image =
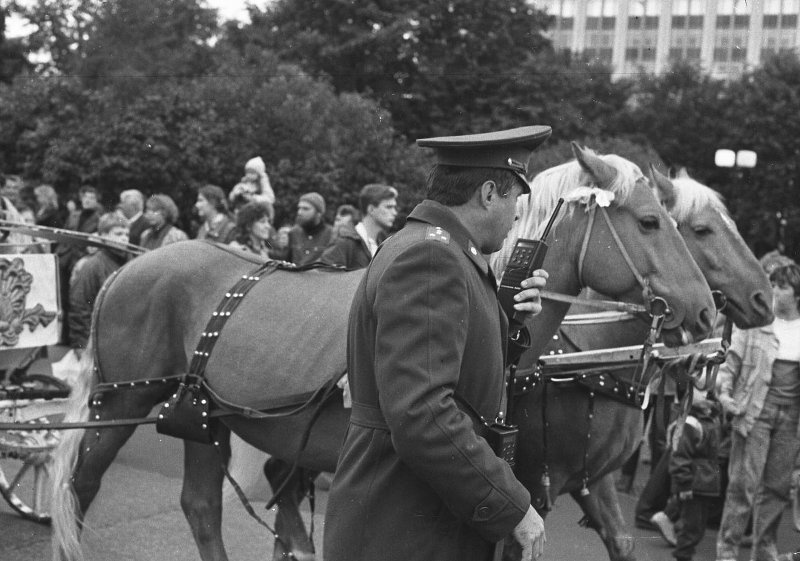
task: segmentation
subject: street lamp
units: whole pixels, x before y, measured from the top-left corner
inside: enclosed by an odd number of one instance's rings
[[[715,165],[719,167],[731,167],[754,168],[757,162],[757,156],[755,152],[750,150],[740,150],[736,152],[729,149],[718,149],[715,154]]]

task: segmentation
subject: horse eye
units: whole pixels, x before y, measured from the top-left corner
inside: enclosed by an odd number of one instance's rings
[[[704,237],[709,235],[713,232],[712,231],[709,227],[705,226],[695,226],[697,227],[693,227],[693,232],[699,237]]]
[[[659,221],[657,217],[651,216],[642,218],[639,220],[641,228],[647,231],[653,231],[659,229]]]

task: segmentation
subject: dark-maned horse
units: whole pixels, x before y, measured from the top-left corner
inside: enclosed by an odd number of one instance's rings
[[[627,406],[616,400],[572,383],[551,383],[545,392],[549,442],[546,454],[542,415],[544,388],[540,386],[516,400],[515,419],[532,430],[521,441],[516,473],[530,489],[537,489],[538,509],[545,504],[544,490],[540,484],[545,458],[549,468],[552,496],[569,492],[582,507],[589,526],[597,530],[612,560],[633,560],[633,539],[621,513],[612,474],[629,456],[642,437],[643,412],[630,401]],[[652,168],[651,178],[659,198],[677,223],[678,229],[712,289],[721,291],[727,298],[725,312],[741,329],[760,326],[772,321],[770,284],[760,265],[740,235],[717,193],[682,173],[672,181]],[[642,344],[650,324],[635,316],[613,319],[616,313],[581,313],[595,309],[573,304],[569,321],[563,323],[554,339],[547,339],[541,331],[533,330],[544,355],[565,352],[574,352]],[[502,270],[505,258],[516,237],[532,237],[536,225],[519,222],[509,236],[505,248],[493,256],[493,268]],[[522,376],[533,370],[540,353],[533,349],[520,362],[518,374]],[[618,379],[631,380],[632,368],[620,368],[613,373]],[[531,206],[538,204],[535,187]]]
[[[549,289],[575,295],[584,284],[612,297],[631,299],[643,292],[668,300],[673,312],[664,325],[664,339],[670,343],[704,338],[711,330],[715,307],[708,285],[675,227],[637,167],[620,157],[600,158],[575,146],[577,160],[551,174],[550,185],[538,185],[542,215],[550,215],[559,196],[570,199],[552,231],[547,267],[550,271]],[[107,282],[95,308],[93,348],[94,364],[87,364],[87,388],[75,388],[69,419],[107,420],[143,417],[175,391],[177,381],[157,381],[185,373],[207,323],[223,294],[254,268],[242,255],[201,241],[171,245],[135,259]],[[326,379],[341,374],[345,366],[345,338],[349,303],[361,273],[273,271],[256,283],[216,337],[206,370],[208,387],[222,399],[255,408],[287,403],[293,393],[308,393]],[[80,559],[79,523],[99,489],[102,476],[135,427],[125,426],[85,431],[67,431],[57,454],[54,481],[54,552],[57,558]],[[186,440],[182,504],[203,561],[227,559],[220,534],[223,470],[217,450],[212,446]],[[306,410],[294,416],[279,418],[224,417],[216,435],[224,456],[228,428],[256,447],[290,463],[296,458],[311,411]],[[301,467],[333,472],[349,414],[338,399],[325,402],[299,459]],[[566,312],[566,306],[550,306],[535,323],[541,339],[551,337]],[[280,558],[284,543],[295,555],[312,550],[305,535],[293,535],[295,527],[287,527],[273,553]],[[572,195],[578,187],[590,185],[600,186],[615,199],[598,211],[595,199]],[[115,382],[121,389],[104,393],[89,410],[87,397],[98,382]],[[594,212],[599,215],[593,228],[587,227]],[[521,426],[522,439],[527,438],[529,427]]]

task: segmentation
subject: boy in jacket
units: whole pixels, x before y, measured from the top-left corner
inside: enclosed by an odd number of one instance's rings
[[[669,465],[671,480],[671,491],[678,501],[680,512],[678,520],[675,526],[677,543],[672,556],[679,561],[691,561],[696,547],[704,535],[710,506],[714,497],[719,497],[721,490],[721,473],[718,458],[721,435],[721,417],[719,403],[703,398],[696,398],[682,427],[678,425],[673,435],[673,444]]]

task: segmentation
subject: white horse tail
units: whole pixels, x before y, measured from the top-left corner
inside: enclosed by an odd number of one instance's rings
[[[72,477],[77,464],[81,442],[85,429],[69,429],[62,431],[60,444],[55,451],[55,457],[52,481],[52,502],[51,506],[52,526],[52,552],[54,561],[79,561],[84,558],[80,545],[80,536],[78,514],[78,502],[72,484]],[[80,422],[87,421],[89,416],[89,396],[94,385],[94,354],[91,341],[82,355],[80,363],[80,375],[72,378],[72,389],[68,402],[64,422]]]

